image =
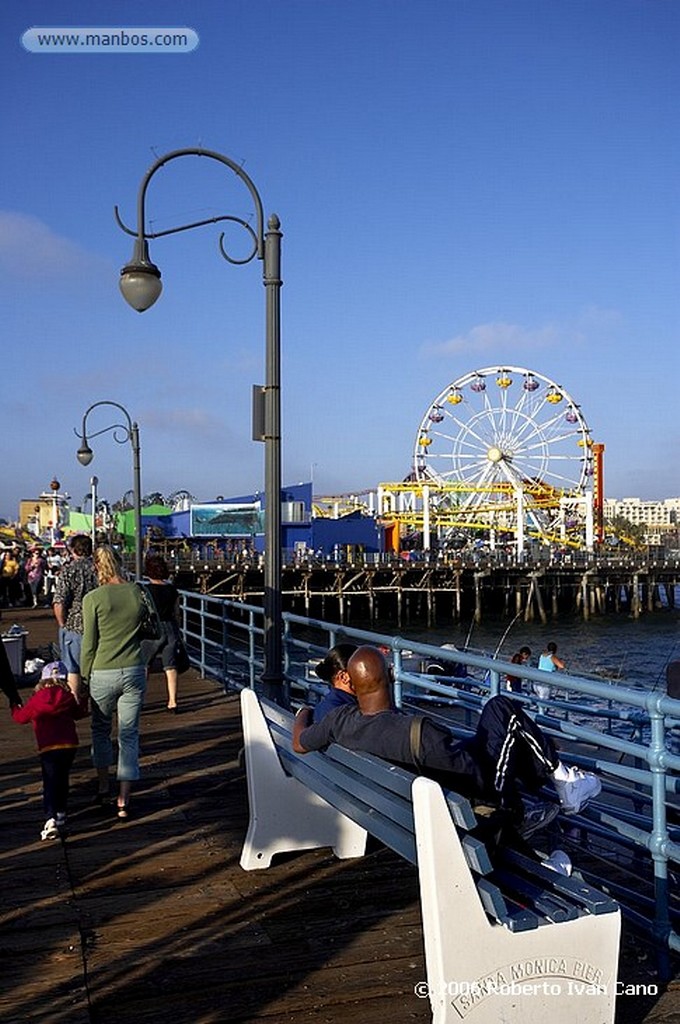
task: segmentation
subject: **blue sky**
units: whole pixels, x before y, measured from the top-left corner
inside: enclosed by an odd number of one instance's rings
[[[230,267],[217,252],[218,228],[206,228],[152,242],[151,255],[163,272],[164,293],[154,308],[140,316],[123,303],[116,281],[132,247],[113,219],[114,203],[132,225],[139,182],[156,157],[180,147],[205,146],[242,163],[283,228],[283,355],[284,483],[313,479],[318,494],[352,492],[404,477],[410,467],[418,424],[445,385],[477,368],[508,364],[534,369],[565,388],[580,406],[595,440],[604,442],[606,496],[678,496],[679,244],[680,5],[669,0],[176,0],[73,2],[5,0],[0,11],[3,152],[0,204],[0,280],[4,381],[0,516],[15,518],[20,498],[35,497],[55,476],[79,504],[96,472],[101,495],[115,502],[131,485],[131,452],[105,435],[93,442],[96,458],[87,470],[77,464],[75,428],[89,404],[106,398],[124,404],[141,426],[143,492],[188,489],[201,500],[262,488],[264,447],[251,441],[251,385],[264,380],[264,295],[260,264]],[[217,163],[177,159],[153,178],[146,207],[154,230],[221,214],[252,215],[248,195],[237,179]],[[194,52],[178,54],[38,54],[25,51],[20,35],[31,26],[191,26],[201,40]]]

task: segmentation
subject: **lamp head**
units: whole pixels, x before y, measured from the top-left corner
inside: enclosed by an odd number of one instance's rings
[[[81,465],[86,466],[90,464],[93,458],[93,452],[85,439],[77,452],[77,458]]]
[[[154,304],[162,292],[161,273],[158,267],[151,262],[148,250],[148,244],[145,239],[141,240],[136,239],[132,260],[122,269],[119,284],[122,295],[131,307],[139,312],[144,312]]]

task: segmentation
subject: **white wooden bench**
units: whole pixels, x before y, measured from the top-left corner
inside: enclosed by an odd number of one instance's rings
[[[617,903],[574,876],[568,878],[517,852],[504,853],[502,863],[493,865],[486,846],[471,831],[479,824],[467,799],[442,789],[440,785],[369,755],[332,745],[326,752],[299,756],[292,751],[292,715],[246,689],[241,696],[250,817],[240,862],[245,871],[268,867],[275,854],[330,846],[339,858],[359,857],[364,853],[369,832],[418,868],[427,975],[426,983],[434,1024],[468,1021],[472,1024],[544,1024],[613,1024],[620,934],[620,912]]]

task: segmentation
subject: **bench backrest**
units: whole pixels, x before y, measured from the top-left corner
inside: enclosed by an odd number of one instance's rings
[[[332,745],[326,751],[299,755],[292,750],[292,714],[261,698],[260,703],[284,770],[316,793],[328,803],[408,861],[417,864],[412,788],[416,775],[372,755]],[[602,913],[618,909],[613,901],[577,878],[567,878],[544,867],[538,862],[510,851],[505,852],[496,867],[487,847],[473,832],[479,823],[471,804],[465,797],[448,790],[445,794],[450,815],[458,833],[465,860],[473,876],[482,905],[491,918],[514,931],[532,929],[547,921],[571,920],[583,913]]]

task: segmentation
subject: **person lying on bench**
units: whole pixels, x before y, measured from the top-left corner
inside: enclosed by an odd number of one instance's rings
[[[356,708],[349,705],[334,709],[320,721],[312,724],[312,708],[304,707],[298,711],[293,724],[293,749],[301,754],[324,749],[333,742],[352,750],[367,752],[432,778],[441,784],[468,797],[490,802],[508,811],[517,829],[524,838],[551,822],[560,809],[569,814],[578,813],[589,800],[601,791],[601,783],[595,775],[562,764],[551,740],[513,700],[502,695],[490,698],[482,710],[475,735],[463,740],[456,739],[446,727],[424,716],[413,716],[393,707],[388,666],[383,654],[375,647],[361,646],[348,660],[348,674],[358,702]],[[536,805],[531,813],[525,811],[518,786],[535,793],[549,781],[556,789],[560,805],[548,802]]]

